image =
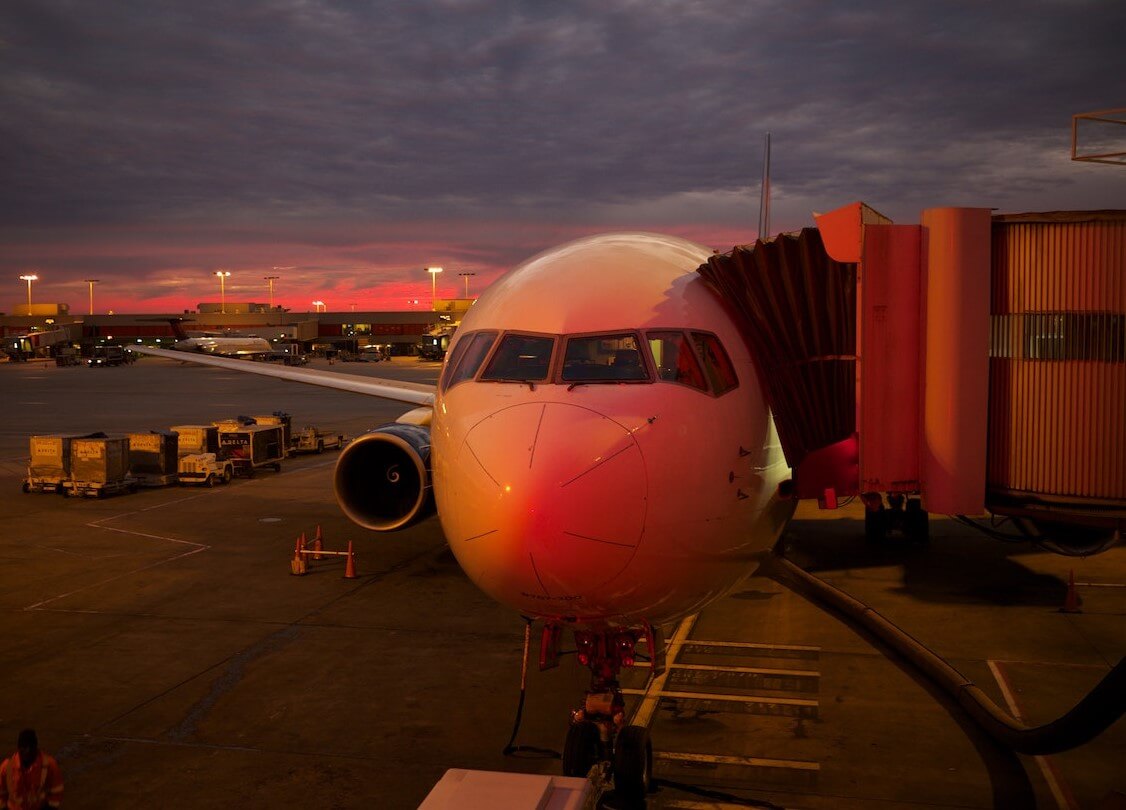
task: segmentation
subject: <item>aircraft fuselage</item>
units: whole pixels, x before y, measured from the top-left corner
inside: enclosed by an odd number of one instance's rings
[[[431,431],[434,489],[440,520],[453,553],[472,580],[493,598],[530,616],[606,624],[667,623],[699,609],[749,574],[757,557],[771,547],[793,511],[793,503],[777,498],[777,484],[789,475],[747,348],[728,312],[694,271],[710,255],[707,249],[673,237],[631,234],[590,238],[539,255],[496,282],[466,315],[449,352],[436,400]],[[516,346],[517,361],[503,356]]]

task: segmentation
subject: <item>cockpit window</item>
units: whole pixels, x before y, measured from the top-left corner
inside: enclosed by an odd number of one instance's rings
[[[484,331],[463,336],[456,345],[447,363],[440,385],[442,390],[474,377],[497,337],[496,331]]]
[[[482,376],[481,380],[534,382],[547,380],[551,356],[554,345],[554,338],[550,337],[513,334],[505,334]]]
[[[684,332],[670,331],[668,332],[648,332],[646,336],[653,357],[657,367],[658,376],[661,380],[683,384],[702,391],[707,391],[708,387],[698,361]]]
[[[716,336],[708,333],[693,332],[692,337],[703,363],[705,372],[714,393],[719,396],[738,386],[738,379],[730,360],[726,352]]]
[[[635,335],[627,333],[578,337],[569,338],[563,363],[562,381],[566,383],[613,381],[647,381],[649,376]]]

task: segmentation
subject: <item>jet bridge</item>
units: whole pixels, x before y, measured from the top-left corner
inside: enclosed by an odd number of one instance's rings
[[[816,498],[831,506],[836,496],[858,494],[856,418],[856,320],[857,262],[838,262],[826,252],[818,229],[808,228],[795,235],[782,235],[712,257],[698,271],[737,313],[737,321],[750,347],[787,461],[794,471],[795,496],[802,498]]]
[[[918,494],[926,511],[956,515],[1008,515],[1023,533],[1062,553],[1091,553],[1106,547],[1126,525],[1126,420],[1122,418],[1126,384],[1126,211],[1070,212],[994,216],[985,208],[937,208],[924,211],[919,225],[896,225],[864,204],[858,202],[816,218],[818,227],[715,255],[698,271],[738,312],[793,472],[794,495],[832,506],[838,496],[861,494],[871,509]]]

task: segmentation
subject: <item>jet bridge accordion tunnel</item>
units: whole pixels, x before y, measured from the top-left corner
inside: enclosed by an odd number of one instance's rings
[[[1126,522],[1126,210],[995,215],[985,208],[937,208],[924,211],[919,224],[899,226],[859,201],[816,218],[817,226],[714,256],[698,271],[737,313],[775,419],[781,444],[794,471],[791,494],[832,506],[841,496],[919,496],[923,510],[943,515],[1005,515],[1026,536],[1059,553],[1088,554],[1105,549],[1119,537]]]

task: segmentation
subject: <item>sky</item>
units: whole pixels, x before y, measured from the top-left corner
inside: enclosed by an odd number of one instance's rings
[[[88,312],[88,279],[93,278],[95,312],[177,312],[220,299],[219,268],[227,301],[268,302],[267,276],[275,274],[274,303],[302,312],[321,299],[329,311],[429,308],[432,265],[446,268],[435,280],[439,298],[478,294],[505,270],[555,244],[598,232],[632,229],[673,233],[722,251],[756,239],[764,136],[771,132],[772,233],[813,225],[812,214],[861,200],[898,222],[916,223],[923,208],[952,205],[998,208],[1002,212],[1126,208],[1126,167],[1070,161],[1072,114],[1126,106],[1126,4],[1120,0],[827,2],[804,0],[658,0],[327,2],[320,0],[6,0],[0,7],[0,279],[0,312],[27,301],[25,274],[34,273],[33,303],[69,303],[72,313]]]

